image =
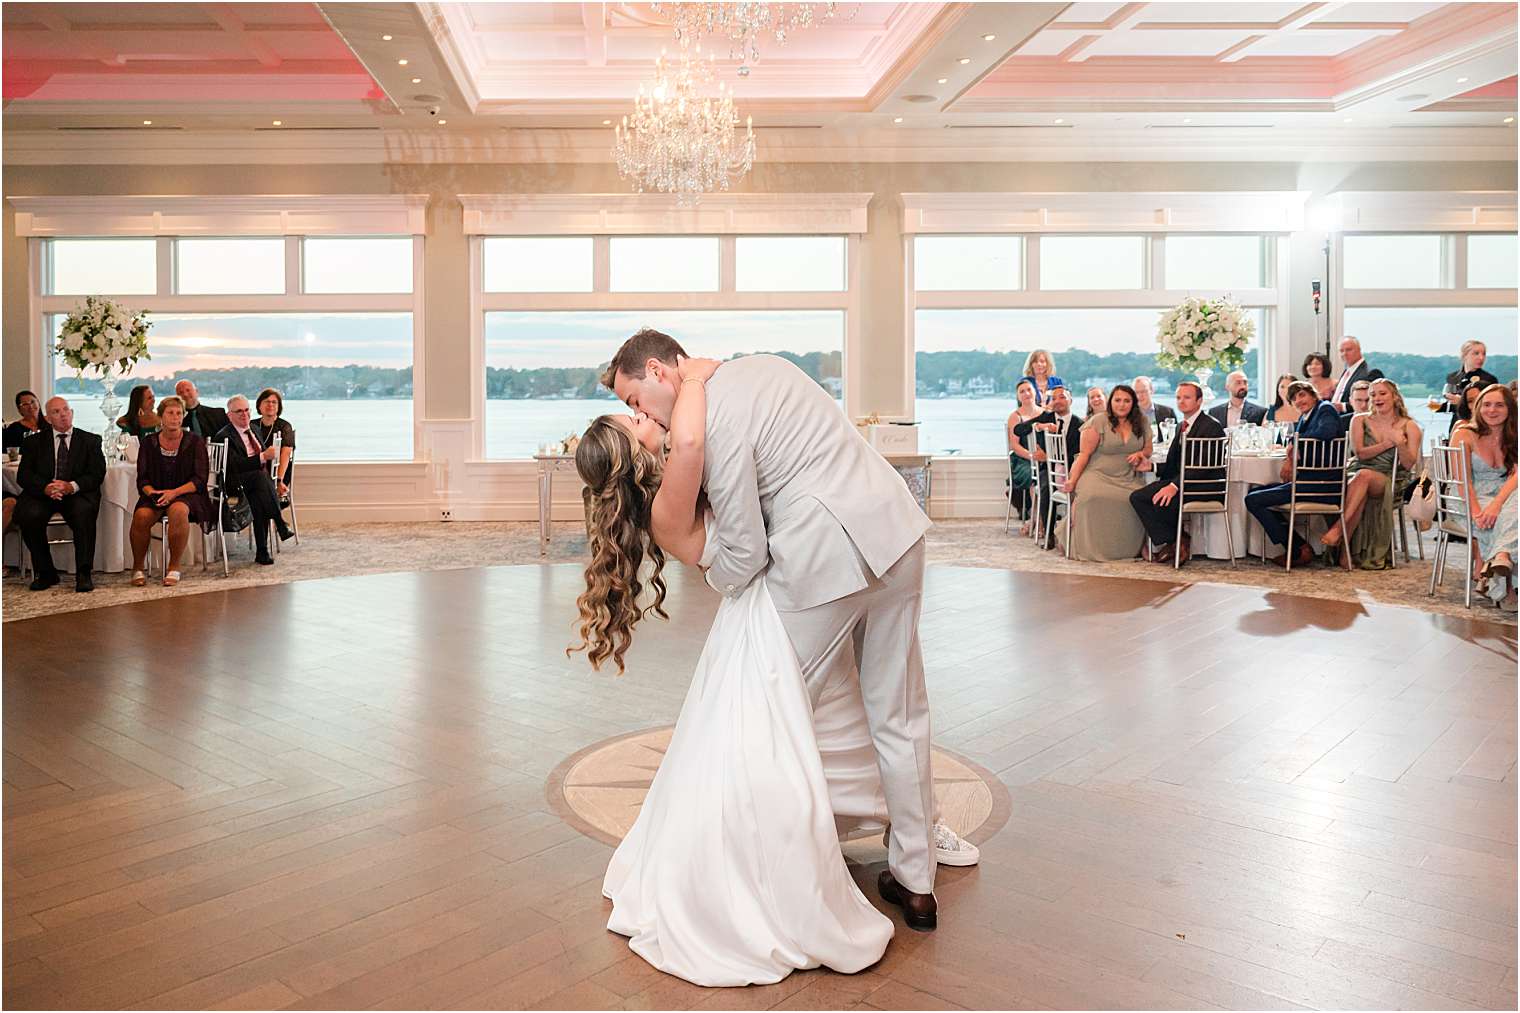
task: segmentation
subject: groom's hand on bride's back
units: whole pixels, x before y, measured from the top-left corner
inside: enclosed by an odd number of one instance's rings
[[[708,358],[677,356],[677,371],[678,379],[681,383],[688,379],[696,379],[704,383],[713,375],[720,364],[717,360]]]

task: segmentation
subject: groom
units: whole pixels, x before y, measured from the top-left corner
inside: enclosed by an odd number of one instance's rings
[[[714,513],[701,563],[711,586],[725,596],[736,597],[762,572],[794,648],[814,705],[836,665],[856,667],[890,818],[888,866],[878,882],[883,898],[900,906],[910,927],[930,930],[936,925],[934,807],[930,754],[930,720],[918,631],[925,556],[923,536],[931,524],[895,471],[863,441],[833,399],[797,367],[780,357],[760,354],[728,361],[707,381],[705,491]],[[630,407],[668,428],[679,385],[677,363],[688,353],[670,336],[646,328],[626,340],[601,379]]]

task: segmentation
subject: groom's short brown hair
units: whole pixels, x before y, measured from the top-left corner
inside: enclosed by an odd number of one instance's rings
[[[616,353],[601,377],[601,383],[609,390],[613,389],[616,376],[619,372],[632,379],[642,379],[645,374],[645,365],[650,358],[654,358],[673,367],[677,365],[677,357],[689,357],[683,347],[674,339],[668,335],[650,328],[643,328],[626,340]]]

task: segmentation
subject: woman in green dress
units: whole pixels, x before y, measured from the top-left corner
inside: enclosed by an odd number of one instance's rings
[[[1149,423],[1131,386],[1120,384],[1109,393],[1106,411],[1093,413],[1082,426],[1080,448],[1063,491],[1073,494],[1071,521],[1071,557],[1084,560],[1109,561],[1136,558],[1140,553],[1145,537],[1144,527],[1130,503],[1130,493],[1144,485],[1144,472],[1151,470],[1152,436]]]
[[[132,388],[126,413],[119,417],[116,424],[124,432],[139,439],[159,431],[161,424],[155,409],[154,395],[150,386],[143,383]]]
[[[1349,551],[1352,566],[1371,570],[1388,569],[1393,567],[1394,505],[1400,501],[1419,459],[1422,431],[1409,415],[1396,383],[1386,378],[1372,381],[1369,390],[1371,411],[1354,416],[1350,430],[1350,441],[1354,453],[1348,469],[1344,532],[1339,521],[1332,525],[1323,538],[1327,565],[1346,565],[1342,553]],[[1391,482],[1395,459],[1398,463],[1397,482]]]
[[[1015,434],[1015,429],[1020,423],[1027,422],[1041,414],[1042,410],[1037,403],[1037,393],[1033,382],[1022,378],[1015,387],[1017,406],[1008,418],[1006,426],[1007,442],[1010,464],[1010,482],[1009,495],[1024,520],[1024,529],[1028,527],[1031,515],[1029,491],[1033,482],[1033,442],[1035,435],[1032,431],[1022,442]]]

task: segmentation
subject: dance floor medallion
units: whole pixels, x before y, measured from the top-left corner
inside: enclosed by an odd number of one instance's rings
[[[550,804],[572,826],[591,837],[615,847],[632,826],[674,731],[671,725],[614,737],[594,744],[570,756],[550,774],[547,789]],[[935,791],[943,821],[975,844],[985,840],[1005,824],[1010,810],[1007,791],[995,777],[971,761],[941,748],[933,749]],[[867,840],[879,840],[878,834]]]

